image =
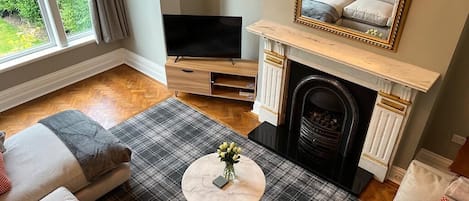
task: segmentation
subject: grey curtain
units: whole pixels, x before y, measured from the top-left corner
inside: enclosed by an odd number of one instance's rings
[[[96,36],[96,40],[98,44],[102,42],[107,43],[126,38],[129,36],[129,30],[126,16],[124,0],[90,0],[90,11],[92,16],[93,26]]]

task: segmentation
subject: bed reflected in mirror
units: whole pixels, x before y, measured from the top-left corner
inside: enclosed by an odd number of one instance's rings
[[[402,29],[403,18],[408,6],[408,0],[297,0],[295,18],[295,22],[324,30],[381,47],[392,50],[396,48],[398,36],[400,32],[399,28]]]

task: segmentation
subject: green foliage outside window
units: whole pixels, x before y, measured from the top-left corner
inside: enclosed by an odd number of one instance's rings
[[[65,30],[68,33],[75,33],[87,30],[91,28],[91,23],[88,4],[88,0],[59,0],[58,3],[62,18]]]
[[[58,0],[58,4],[62,19],[64,27],[67,33],[75,33],[87,30],[91,27],[91,25],[88,4],[88,0]],[[2,16],[9,15],[18,15],[21,19],[34,24],[38,26],[43,26],[43,23],[39,7],[37,0],[0,0],[0,11]]]
[[[36,25],[43,25],[43,23],[40,12],[38,2],[35,0],[0,0],[0,10],[3,10],[3,15],[7,15],[16,14],[25,20]]]
[[[2,12],[12,12],[16,10],[16,5],[15,7],[16,0],[0,0],[0,8]]]

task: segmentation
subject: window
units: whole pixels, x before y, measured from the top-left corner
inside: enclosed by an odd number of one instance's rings
[[[0,57],[2,58],[9,55],[23,51],[27,49],[34,48],[46,44],[50,42],[39,7],[38,2],[31,0],[16,1],[12,0],[0,0],[0,9],[1,13],[0,24]]]
[[[87,0],[58,0],[58,3],[61,17],[66,34],[69,38],[83,33],[90,32],[92,28],[89,9],[88,2]]]
[[[13,59],[54,46],[65,47],[69,41],[91,34],[91,19],[88,4],[88,0],[0,0],[0,63]]]

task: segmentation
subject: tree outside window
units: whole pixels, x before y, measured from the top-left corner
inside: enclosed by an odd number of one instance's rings
[[[56,31],[65,32],[68,39],[72,39],[77,36],[85,34],[91,34],[91,22],[88,4],[88,0],[54,0],[47,2],[57,4],[58,10],[45,10],[44,6],[40,6],[41,0],[0,0],[0,61],[12,55],[37,49],[42,46],[54,46],[57,44],[52,44],[51,40],[54,36],[49,34],[51,31],[46,28],[46,21],[48,20],[49,24],[54,23],[54,20],[43,17],[41,13],[60,12],[60,19],[63,25],[63,30]],[[59,26],[55,26],[58,29],[62,28]]]
[[[61,16],[65,31],[68,37],[70,37],[81,33],[86,32],[91,30],[91,22],[89,8],[87,0],[58,0],[58,4]]]

